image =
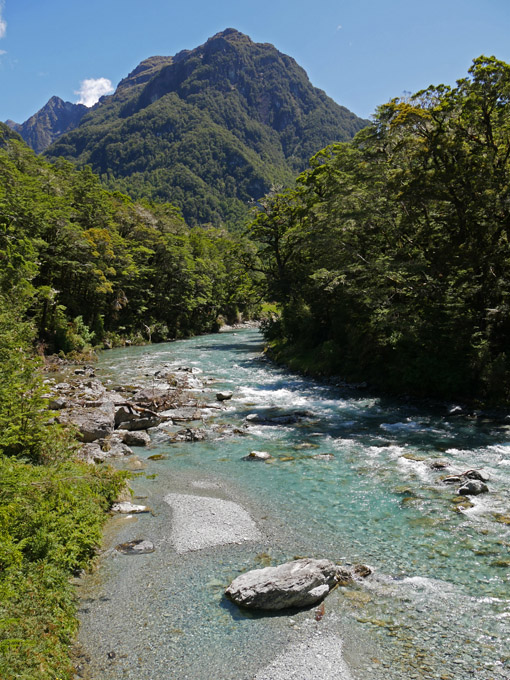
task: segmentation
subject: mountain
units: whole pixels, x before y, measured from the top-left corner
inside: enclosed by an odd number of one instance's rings
[[[304,168],[312,155],[330,143],[349,139],[367,123],[331,99],[322,91],[312,86],[304,70],[290,57],[281,53],[272,45],[255,43],[247,36],[233,29],[227,29],[193,50],[185,50],[172,57],[153,57],[144,61],[121,82],[113,95],[105,97],[82,118],[78,127],[59,138],[46,152],[50,159],[61,157],[91,165],[110,188],[122,190],[136,198],[169,201],[179,206],[189,223],[235,224],[245,217],[248,203],[261,197],[274,185],[286,185]]]
[[[46,105],[21,125],[10,120],[5,122],[9,127],[19,133],[28,145],[38,153],[40,153],[50,146],[53,142],[63,134],[77,127],[81,119],[88,109],[85,105],[66,102],[55,96],[48,101]]]

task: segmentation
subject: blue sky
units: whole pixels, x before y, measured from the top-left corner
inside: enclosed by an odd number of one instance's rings
[[[171,55],[183,49],[192,49],[223,28],[233,27],[247,34],[256,42],[269,42],[294,58],[307,72],[313,84],[360,116],[368,117],[378,105],[407,91],[414,92],[430,84],[453,83],[465,75],[473,58],[485,53],[510,62],[510,0],[289,0],[143,0],[0,0],[0,120],[12,119],[21,123],[40,108],[53,95],[75,102],[102,91],[100,78],[110,80],[114,86],[143,59],[156,54]]]

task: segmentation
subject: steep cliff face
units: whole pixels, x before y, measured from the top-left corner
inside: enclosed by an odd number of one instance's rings
[[[41,153],[63,134],[77,127],[82,117],[87,111],[87,107],[81,104],[76,104],[65,102],[58,97],[53,96],[44,107],[22,124],[18,124],[11,121],[6,121],[7,125],[20,134],[27,144],[33,148],[37,153]]]
[[[248,36],[228,28],[194,50],[185,50],[172,57],[153,57],[144,61],[120,83],[114,95],[102,99],[74,130],[62,136],[47,152],[52,159],[61,156],[91,165],[111,187],[121,189],[135,196],[170,201],[178,205],[190,223],[233,223],[241,218],[249,201],[261,197],[274,184],[286,184],[306,165],[310,156],[331,142],[349,139],[367,123],[311,85],[304,70],[290,57],[281,53],[273,45],[253,43]]]

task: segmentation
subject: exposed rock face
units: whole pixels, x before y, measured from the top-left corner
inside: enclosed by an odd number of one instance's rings
[[[9,127],[18,132],[27,144],[37,153],[41,153],[63,134],[76,128],[84,115],[88,110],[86,106],[65,101],[55,96],[48,101],[46,105],[21,125],[7,120]]]
[[[225,591],[226,596],[237,604],[246,607],[259,609],[276,610],[294,607],[302,607],[311,605],[323,599],[341,578],[345,570],[329,560],[321,560],[306,558],[276,566],[253,570],[237,577]]]

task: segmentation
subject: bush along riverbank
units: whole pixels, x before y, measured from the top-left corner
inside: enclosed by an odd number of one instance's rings
[[[77,443],[72,430],[57,424],[48,408],[40,362],[32,354],[33,328],[20,320],[20,310],[13,311],[12,300],[1,299],[0,316],[0,677],[6,680],[64,680],[72,677],[71,644],[77,628],[76,605],[70,578],[81,570],[90,567],[101,539],[101,529],[109,509],[124,485],[126,476],[105,466],[94,466],[76,459]]]

